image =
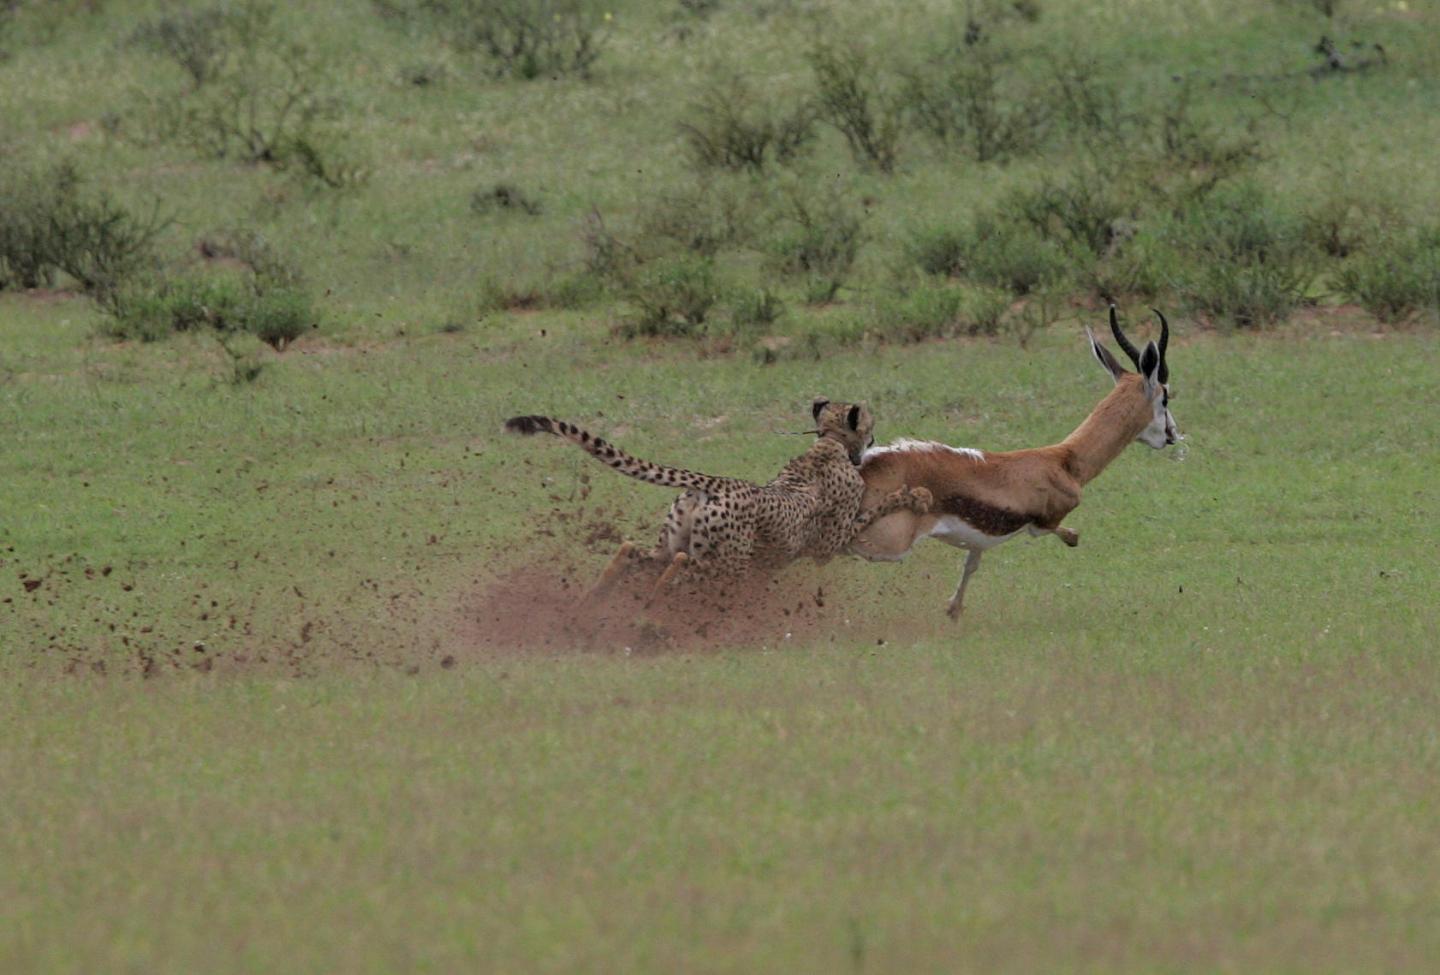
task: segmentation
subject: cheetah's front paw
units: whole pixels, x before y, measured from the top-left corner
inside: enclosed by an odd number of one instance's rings
[[[908,498],[910,510],[919,516],[929,513],[934,500],[931,492],[925,487],[904,488]]]

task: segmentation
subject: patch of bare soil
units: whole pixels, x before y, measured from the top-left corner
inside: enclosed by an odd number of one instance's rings
[[[601,598],[586,599],[600,566],[579,567],[551,553],[479,586],[463,603],[457,637],[461,645],[493,651],[590,651],[638,653],[713,649],[726,646],[772,647],[811,641],[828,629],[847,629],[850,621],[829,605],[823,582],[813,566],[802,564],[780,574],[762,574],[723,585],[679,582],[649,602],[649,597],[658,572],[637,570]]]
[[[512,568],[481,570],[485,555],[478,555],[472,583],[456,586],[453,570],[431,573],[420,548],[409,572],[361,580],[339,591],[282,564],[252,576],[254,586],[219,585],[204,575],[189,580],[189,591],[155,591],[144,562],[97,563],[77,554],[37,563],[0,549],[0,628],[17,648],[2,670],[89,677],[155,677],[192,672],[220,675],[270,673],[298,679],[356,665],[418,674],[519,653],[578,653],[655,654],[732,648],[762,650],[840,641],[853,645],[898,643],[933,628],[934,619],[919,621],[886,612],[901,581],[884,568],[839,562],[821,568],[807,561],[724,585],[679,581],[647,606],[659,569],[639,567],[603,598],[588,602],[584,598],[624,535],[617,514],[555,497],[556,506],[528,539],[517,539],[489,561]],[[268,567],[266,553],[257,551],[212,568],[217,574]]]

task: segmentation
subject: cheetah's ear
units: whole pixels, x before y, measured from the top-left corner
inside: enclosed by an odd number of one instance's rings
[[[818,421],[821,410],[831,401],[823,397],[816,397],[812,404],[812,417]]]
[[[861,415],[861,406],[855,405],[850,408],[847,417],[847,421],[849,428],[853,431],[857,430]]]

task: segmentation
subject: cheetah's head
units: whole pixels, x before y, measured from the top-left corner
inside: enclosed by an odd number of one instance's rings
[[[812,404],[812,412],[815,422],[815,431],[819,437],[834,439],[844,446],[852,462],[858,466],[865,450],[874,444],[874,419],[868,408],[861,404],[833,402],[823,397],[817,397]]]

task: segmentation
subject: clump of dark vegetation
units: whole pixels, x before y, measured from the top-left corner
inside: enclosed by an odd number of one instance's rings
[[[382,16],[395,21],[421,25],[458,50],[479,57],[493,76],[526,80],[569,77],[588,79],[609,35],[610,14],[595,0],[375,0],[374,6]]]
[[[885,174],[894,171],[905,114],[903,98],[872,57],[858,46],[821,42],[811,49],[808,58],[815,77],[819,117],[841,133],[856,160]]]
[[[156,204],[143,214],[130,210],[104,191],[91,189],[73,164],[62,163],[42,168],[0,166],[0,287],[36,288],[53,286],[63,274],[92,296],[105,301],[129,278],[154,266],[156,259],[156,242],[170,223]]]
[[[518,187],[510,183],[500,182],[475,190],[470,199],[470,208],[473,213],[481,215],[485,214],[510,212],[519,213],[529,216],[540,216],[543,212],[543,207],[538,201]]]
[[[202,154],[219,159],[232,159],[297,172],[336,189],[361,181],[365,171],[346,159],[335,124],[339,117],[339,101],[326,89],[324,65],[304,46],[289,39],[276,22],[276,7],[267,0],[245,0],[195,10],[176,8],[141,26],[131,38],[137,46],[176,65],[186,80],[181,90],[149,97],[144,122],[155,139],[184,143]]]
[[[730,74],[705,87],[688,108],[679,128],[691,159],[697,167],[761,172],[771,163],[783,164],[792,161],[808,149],[813,141],[816,118],[815,107],[806,100],[788,108],[760,99],[739,74]]]
[[[721,290],[713,258],[693,254],[680,254],[650,261],[636,269],[628,278],[623,288],[624,296],[635,309],[635,316],[621,327],[622,334],[629,336],[695,336],[703,333],[711,312],[721,298]]]
[[[446,79],[448,72],[444,64],[431,61],[418,61],[404,65],[399,72],[399,79],[403,84],[418,88],[432,87],[440,84]]]
[[[920,232],[913,237],[909,247],[913,259],[925,272],[958,278],[975,284],[1000,289],[1018,298],[1055,285],[1066,277],[1070,264],[1063,249],[1055,239],[1046,237],[1022,219],[1007,214],[1003,207],[994,211],[983,213],[967,227],[941,227]]]

